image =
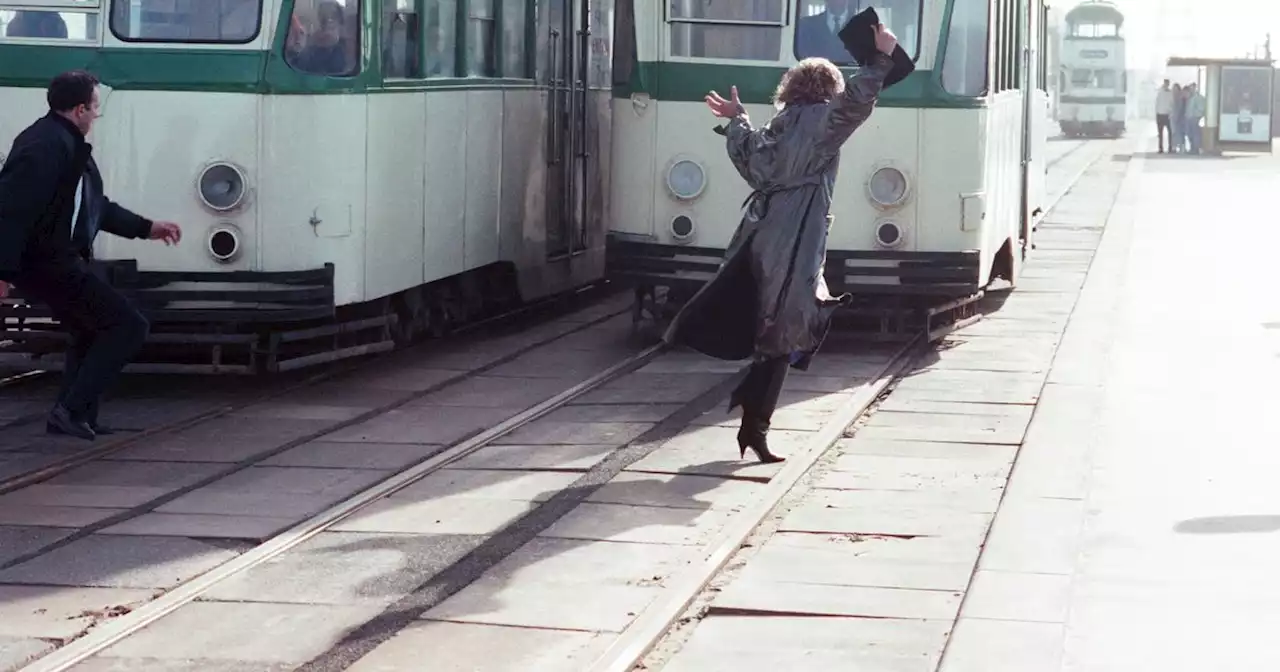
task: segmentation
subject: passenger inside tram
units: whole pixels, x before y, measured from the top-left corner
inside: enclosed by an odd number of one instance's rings
[[[355,74],[358,34],[354,16],[349,22],[344,7],[336,0],[321,0],[314,5],[314,14],[309,13],[306,3],[300,2],[295,6],[287,42],[286,60],[293,67],[306,73],[334,76],[349,76]]]
[[[853,16],[869,7],[873,7],[884,24],[899,37],[900,44],[909,55],[916,56],[920,0],[802,0],[800,4],[800,17],[797,23],[795,42],[796,57],[801,59],[815,57],[825,58],[839,65],[850,65],[854,63],[838,36],[839,32]]]
[[[12,20],[7,23],[5,37],[16,37],[58,39],[67,39],[68,35],[67,25],[57,11],[23,10],[17,12]]]

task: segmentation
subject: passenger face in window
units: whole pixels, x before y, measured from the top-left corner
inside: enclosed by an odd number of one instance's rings
[[[344,19],[341,7],[335,2],[325,2],[317,6],[317,23],[315,31],[310,42],[317,47],[332,47],[341,41],[344,28]]]

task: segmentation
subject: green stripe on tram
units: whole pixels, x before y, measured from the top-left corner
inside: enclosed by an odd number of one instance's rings
[[[708,90],[714,89],[726,95],[730,86],[737,85],[741,99],[746,103],[768,104],[786,67],[749,65],[672,62],[639,62],[634,68],[629,82],[614,87],[615,97],[627,97],[635,93],[646,93],[658,100],[691,102],[702,101]],[[881,95],[879,106],[945,109],[973,109],[987,106],[987,99],[956,96],[945,91],[932,70],[917,70]],[[847,76],[853,70],[845,70]]]

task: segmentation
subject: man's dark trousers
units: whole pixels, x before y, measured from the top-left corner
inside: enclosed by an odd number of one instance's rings
[[[91,271],[86,263],[78,261],[50,267],[35,267],[24,270],[14,283],[23,293],[44,302],[67,328],[73,339],[67,350],[62,387],[58,399],[75,419],[95,424],[100,396],[112,384],[126,364],[140,349],[149,331],[149,323],[124,296]]]

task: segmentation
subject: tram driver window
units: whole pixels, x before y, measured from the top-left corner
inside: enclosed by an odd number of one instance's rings
[[[244,44],[254,40],[259,32],[261,20],[261,0],[118,0],[111,5],[110,28],[119,39],[129,42],[172,42]]]
[[[285,47],[285,60],[293,69],[310,74],[340,77],[351,76],[357,74],[359,59],[359,0],[296,0]]]
[[[882,23],[896,35],[902,48],[912,57],[916,57],[920,22],[921,0],[799,0],[795,37],[795,55],[797,59],[816,57],[826,58],[837,64],[848,65],[855,63],[837,35],[855,14],[869,7],[874,8]]]
[[[97,40],[99,27],[97,14],[81,12],[27,9],[29,10],[0,10],[0,37],[34,40],[59,40],[88,42]]]
[[[671,56],[683,57],[734,60],[777,61],[780,56],[784,16],[784,0],[735,0],[731,2],[716,0],[670,0],[669,12]]]

